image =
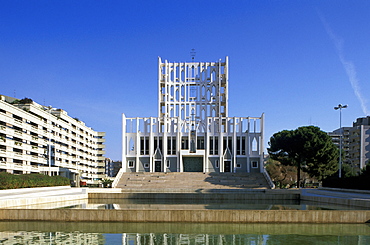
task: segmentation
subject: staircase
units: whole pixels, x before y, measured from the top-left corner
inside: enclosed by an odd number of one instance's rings
[[[213,173],[191,172],[173,172],[169,173],[159,172],[152,173],[146,172],[136,172],[134,173],[122,173],[119,180],[116,180],[116,188],[122,188],[123,192],[149,191],[152,192],[158,191],[159,192],[172,192],[176,191],[187,192],[194,192],[202,190],[230,190],[253,189],[269,189],[270,187],[265,177],[262,173]]]

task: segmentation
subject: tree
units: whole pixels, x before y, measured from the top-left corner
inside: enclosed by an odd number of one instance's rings
[[[319,127],[313,126],[303,126],[305,127],[300,127],[295,130],[285,130],[275,133],[270,139],[268,151],[271,158],[280,162],[285,165],[296,166],[297,168],[297,185],[300,186],[300,174],[301,170],[308,173],[310,177],[315,177],[320,181],[330,175],[337,171],[338,165],[338,149],[332,142],[331,138],[325,132],[321,131]]]
[[[343,163],[342,166],[341,173],[343,178],[346,178],[356,176],[357,174],[355,170],[351,165],[347,163]],[[338,178],[339,174],[339,167],[338,170],[329,177],[331,178]]]
[[[16,99],[15,100],[10,103],[12,104],[29,104],[33,102],[33,100],[29,98],[26,97],[20,100]]]
[[[277,161],[270,158],[269,158],[266,165],[266,169],[275,185],[278,188],[284,188],[293,186],[296,183],[295,178],[297,170],[294,166],[292,166],[284,165]]]
[[[105,179],[102,179],[102,183],[104,188],[106,188],[110,186],[111,187],[110,185],[113,183],[113,180],[107,178],[103,178]]]

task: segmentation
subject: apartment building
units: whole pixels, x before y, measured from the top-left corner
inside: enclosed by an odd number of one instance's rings
[[[116,177],[119,171],[122,167],[122,161],[114,161],[109,158],[106,158],[105,163],[105,174],[109,177]]]
[[[342,129],[337,129],[329,133],[333,141],[339,148],[340,144],[340,137],[342,131],[342,148],[344,157],[343,162],[349,164],[354,168],[356,172],[360,172],[362,168],[364,168],[370,159],[370,116],[361,118],[357,118],[353,123],[352,127],[342,127]]]
[[[78,119],[70,117],[66,111],[56,108],[43,106],[27,98],[20,100],[8,96],[0,95],[0,171],[4,171],[15,174],[38,173],[50,175],[59,175],[64,176],[76,181],[80,179],[87,184],[98,184],[99,180],[105,177],[104,136],[105,132],[97,132]]]
[[[143,117],[127,118],[123,113],[123,147],[122,166],[123,172],[263,172],[263,138],[264,116],[258,117],[228,117],[228,85],[229,69],[228,56],[224,61],[208,62],[174,62],[162,61],[159,56],[158,61],[158,117]]]

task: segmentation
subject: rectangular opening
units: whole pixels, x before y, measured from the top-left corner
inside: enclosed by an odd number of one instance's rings
[[[253,161],[252,164],[252,168],[258,168],[258,162],[257,161]]]

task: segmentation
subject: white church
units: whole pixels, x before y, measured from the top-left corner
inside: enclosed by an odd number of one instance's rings
[[[228,92],[229,62],[227,56],[224,61],[210,62],[173,62],[163,61],[159,56],[158,61],[158,117],[143,117],[127,118],[123,113],[122,172],[232,172],[263,173],[263,147],[264,115],[257,117],[228,117]]]

